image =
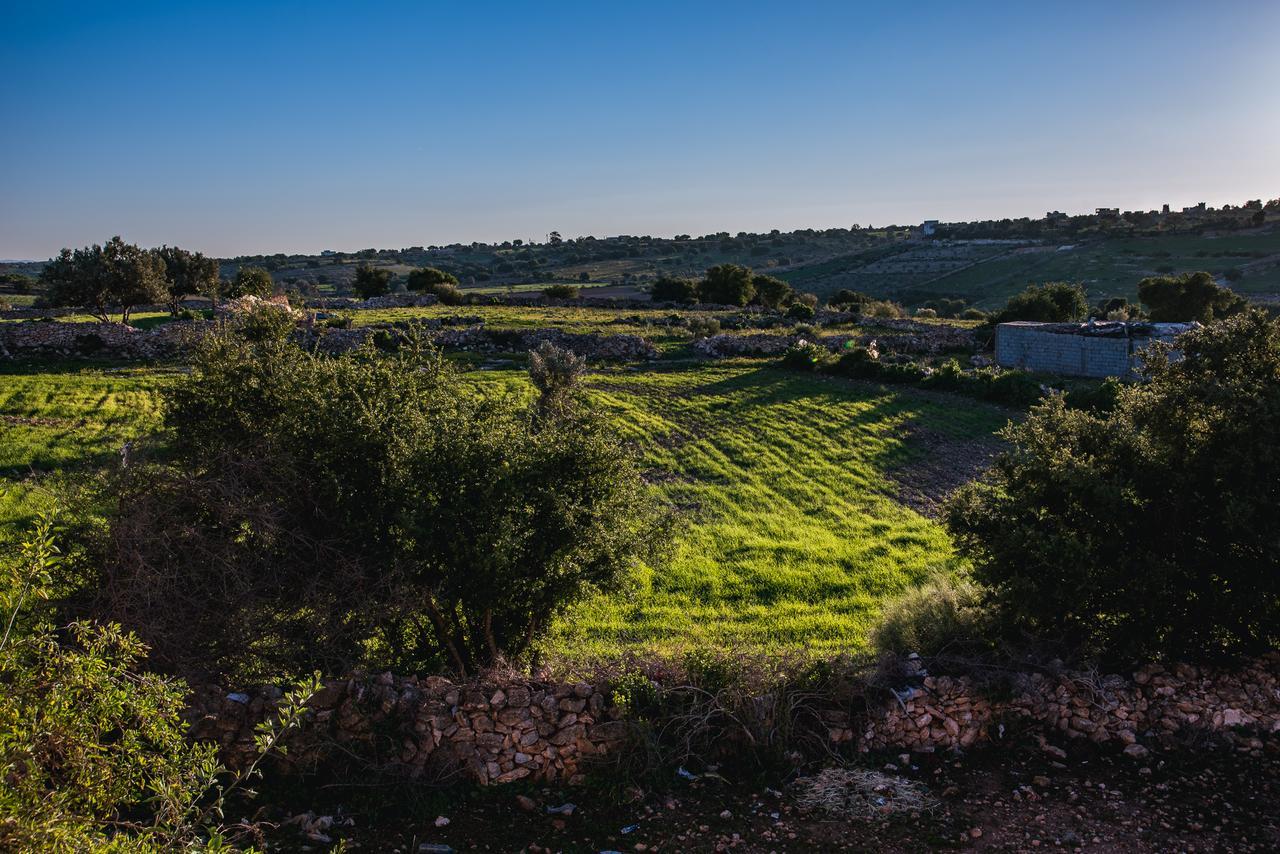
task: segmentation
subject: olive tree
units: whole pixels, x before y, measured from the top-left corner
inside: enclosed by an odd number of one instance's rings
[[[41,281],[49,288],[49,300],[52,305],[85,308],[106,323],[109,319],[109,309],[119,306],[122,322],[127,323],[133,306],[160,302],[167,297],[164,262],[157,254],[125,242],[117,235],[104,245],[94,245],[78,250],[62,249],[58,257],[50,260],[41,273]]]
[[[165,245],[154,251],[165,264],[165,278],[171,313],[176,316],[180,310],[182,297],[196,293],[216,300],[219,286],[219,268],[217,260],[199,253]]]

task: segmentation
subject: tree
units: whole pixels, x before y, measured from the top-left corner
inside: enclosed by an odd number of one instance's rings
[[[754,295],[752,271],[748,267],[732,264],[721,264],[708,269],[699,286],[699,297],[702,302],[730,305],[744,306],[748,304]]]
[[[1138,283],[1139,300],[1146,305],[1150,320],[1158,322],[1173,322],[1196,321],[1204,323],[1236,313],[1246,307],[1247,301],[1229,289],[1217,285],[1210,273],[1202,271],[1174,276],[1147,277]]]
[[[246,266],[239,268],[234,279],[222,288],[223,296],[229,299],[234,299],[246,296],[266,297],[271,295],[274,289],[274,284],[271,274],[261,267]]]
[[[366,263],[362,263],[357,268],[353,286],[355,292],[361,299],[368,299],[387,294],[390,289],[390,283],[393,277],[392,271],[384,268],[376,268]]]
[[[850,289],[841,289],[828,300],[828,306],[833,307],[839,307],[847,311],[857,311],[862,307],[875,301],[873,297]]]
[[[779,308],[789,303],[794,296],[794,292],[789,283],[775,277],[762,274],[755,274],[751,281],[754,294],[751,302],[770,308]]]
[[[253,343],[225,333],[207,336],[195,353],[191,375],[165,392],[168,457],[149,459],[142,448],[111,489],[120,498],[112,518],[99,612],[135,629],[153,648],[153,660],[175,669],[216,673],[239,683],[269,675],[360,666],[419,669],[446,665],[463,674],[526,652],[562,609],[595,591],[614,589],[638,562],[649,559],[663,539],[664,514],[645,485],[636,459],[594,407],[571,405],[572,388],[540,417],[538,405],[503,394],[485,394],[441,357],[410,339],[390,355],[368,347],[348,356],[326,357],[276,339]]]
[[[1010,298],[1005,307],[996,316],[997,322],[1025,321],[1052,322],[1084,321],[1088,314],[1088,301],[1081,285],[1062,282],[1039,284],[1031,284],[1022,292]]]
[[[568,284],[553,284],[543,289],[543,296],[554,299],[564,299],[568,300],[577,299],[580,294],[579,287]]]
[[[690,279],[667,276],[662,276],[654,281],[650,289],[650,299],[655,302],[696,303],[698,299],[698,283]]]
[[[1280,640],[1280,378],[1280,324],[1255,309],[1189,332],[1177,339],[1182,358],[1174,361],[1165,347],[1154,346],[1146,358],[1147,382],[1123,389],[1108,414],[1069,409],[1059,394],[1034,409],[1026,422],[1006,428],[1004,436],[1014,447],[997,459],[988,479],[964,487],[947,511],[947,523],[962,554],[973,562],[976,578],[991,589],[993,600],[1016,627],[1042,637],[1077,639],[1086,651],[1124,662],[1156,654],[1204,658],[1273,648]]]
[[[559,231],[551,231],[548,236],[548,243],[553,247],[561,245],[563,241]]]
[[[457,277],[452,274],[433,267],[425,267],[412,270],[407,277],[406,288],[411,291],[427,293],[436,293],[437,288],[442,285],[448,285],[456,288],[459,283]]]
[[[175,316],[179,313],[181,297],[193,294],[204,295],[216,301],[219,284],[219,266],[217,261],[198,252],[193,253],[178,247],[170,247],[166,245],[154,250],[165,264],[165,279],[169,295],[170,311]]]
[[[88,308],[105,323],[109,320],[108,311],[113,305],[120,308],[122,322],[127,323],[131,309],[136,305],[154,303],[165,299],[167,292],[164,276],[164,263],[158,255],[126,242],[116,235],[103,246],[95,245],[74,251],[64,248],[56,259],[52,259],[41,272],[41,281],[48,286],[50,304],[57,306],[70,306]]]

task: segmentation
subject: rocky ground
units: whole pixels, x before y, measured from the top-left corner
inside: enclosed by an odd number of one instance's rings
[[[801,778],[744,780],[725,768],[721,774],[672,775],[668,783],[646,789],[603,780],[578,788],[433,789],[392,783],[356,783],[295,792],[293,800],[306,801],[302,817],[269,833],[272,848],[321,851],[343,838],[349,850],[404,852],[687,852],[914,851],[929,848],[1005,851],[1048,849],[1076,851],[1280,851],[1280,734],[1271,734],[1263,749],[1244,752],[1216,739],[1153,752],[1140,760],[1087,744],[1042,745],[1032,740],[960,754],[880,755],[863,763],[894,783],[863,792],[875,818],[856,818],[801,804],[806,786]],[[925,809],[895,811],[900,788],[925,794]]]

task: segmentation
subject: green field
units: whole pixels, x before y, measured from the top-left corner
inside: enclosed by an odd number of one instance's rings
[[[621,436],[638,448],[653,487],[680,509],[681,527],[669,564],[638,576],[630,590],[582,604],[560,621],[546,647],[556,657],[608,656],[627,649],[668,648],[704,642],[724,647],[835,649],[857,648],[882,599],[952,560],[951,545],[941,526],[895,501],[891,473],[923,454],[904,439],[907,430],[923,430],[961,440],[986,438],[1007,419],[1007,412],[972,401],[779,371],[760,360],[706,363],[674,359],[643,367],[611,367],[589,375],[592,402],[615,419]],[[63,472],[103,464],[119,454],[123,443],[158,426],[158,390],[177,375],[178,368],[117,368],[64,364],[8,364],[0,375],[0,471],[6,491],[0,502],[0,527],[14,533],[43,499],[39,484],[57,483]],[[509,369],[468,374],[480,388],[518,388],[526,383],[523,372]]]

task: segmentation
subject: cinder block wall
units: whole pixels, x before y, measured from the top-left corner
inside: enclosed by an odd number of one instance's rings
[[[995,353],[997,363],[1005,367],[1060,374],[1101,378],[1112,376],[1125,378],[1131,375],[1136,363],[1130,351],[1131,340],[1127,338],[1077,335],[1048,332],[1033,326],[1002,324],[997,328]]]

